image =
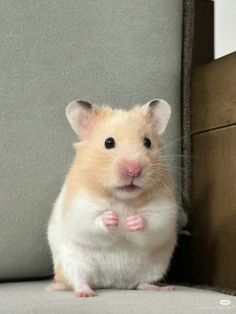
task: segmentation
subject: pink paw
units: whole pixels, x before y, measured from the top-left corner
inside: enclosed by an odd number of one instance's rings
[[[119,216],[113,211],[107,211],[103,213],[102,218],[104,225],[109,229],[113,229],[118,226],[119,222]]]
[[[96,294],[91,288],[87,287],[85,288],[84,288],[80,290],[75,291],[74,295],[77,297],[83,298],[92,297],[96,296]]]
[[[126,223],[128,227],[128,230],[132,232],[133,231],[137,231],[142,230],[144,229],[145,221],[143,217],[138,215],[133,215],[135,216],[130,216],[126,219]]]

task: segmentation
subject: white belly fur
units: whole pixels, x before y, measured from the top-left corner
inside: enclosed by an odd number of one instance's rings
[[[111,287],[129,289],[134,288],[140,282],[153,282],[161,279],[166,272],[172,255],[176,240],[176,207],[175,203],[164,200],[156,200],[143,209],[135,209],[125,208],[124,204],[117,202],[113,204],[92,198],[85,192],[81,192],[75,200],[65,216],[62,215],[64,194],[63,188],[55,204],[55,218],[53,223],[50,223],[48,230],[48,238],[52,253],[54,265],[60,264],[66,277],[75,290],[79,280],[85,280],[91,287],[98,288],[102,288]],[[120,221],[119,226],[114,230],[108,231],[104,225],[103,227],[99,219],[97,224],[94,223],[95,219],[101,215],[105,210],[114,210],[119,215]],[[146,218],[147,222],[146,230],[134,232],[129,232],[125,225],[125,218],[135,214],[139,214]]]

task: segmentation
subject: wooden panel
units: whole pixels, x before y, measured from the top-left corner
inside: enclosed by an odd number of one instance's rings
[[[193,237],[191,250],[193,265],[193,279],[196,284],[203,284],[236,290],[236,126],[224,128],[196,135],[193,136],[193,202],[194,206],[193,213]]]
[[[198,68],[193,71],[192,90],[192,110],[191,114],[192,124],[192,132],[195,133],[203,130],[215,128],[231,124],[236,123],[236,53],[235,53],[223,58],[211,62],[205,66]]]

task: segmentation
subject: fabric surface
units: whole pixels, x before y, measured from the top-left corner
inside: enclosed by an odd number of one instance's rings
[[[96,297],[85,299],[79,299],[73,296],[72,291],[64,292],[47,292],[46,289],[48,282],[43,281],[37,282],[28,282],[4,284],[0,285],[0,314],[43,314],[52,314],[69,313],[90,314],[94,313],[111,314],[146,314],[159,313],[163,314],[178,313],[182,314],[197,313],[214,313],[226,310],[227,313],[236,313],[236,297],[223,294],[211,291],[182,287],[176,287],[176,290],[171,292],[111,290],[99,290]],[[227,300],[231,303],[228,305],[221,305],[222,300]]]
[[[0,279],[40,277],[49,275],[51,271],[50,255],[46,241],[46,227],[52,205],[59,191],[73,156],[72,142],[76,140],[64,116],[65,105],[74,99],[82,99],[100,104],[104,103],[126,107],[138,103],[144,103],[153,98],[164,98],[172,105],[173,113],[166,137],[168,144],[167,154],[179,155],[181,143],[180,110],[181,77],[182,17],[182,0],[155,0],[87,1],[77,0],[55,1],[27,1],[1,0],[0,5],[0,61],[1,75],[0,96],[1,120],[0,141],[1,145],[0,164],[1,183],[0,188]],[[180,172],[175,168],[181,164],[178,157],[168,159],[172,165],[175,181],[180,189]]]
[[[191,153],[191,112],[190,108],[191,94],[191,81],[192,63],[193,47],[194,25],[194,0],[184,0],[183,29],[183,57],[182,80],[182,123],[181,123],[183,139],[182,142],[182,155],[183,153],[182,166],[183,169],[182,174],[182,184],[183,202],[183,206],[186,212],[190,213],[191,207],[192,176]]]

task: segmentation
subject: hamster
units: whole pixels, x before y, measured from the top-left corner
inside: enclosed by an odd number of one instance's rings
[[[173,287],[160,287],[154,284],[166,274],[176,244],[177,234],[177,207],[174,190],[163,154],[163,145],[160,137],[166,129],[171,113],[170,105],[165,100],[155,99],[144,105],[138,105],[127,111],[119,109],[113,109],[107,106],[98,107],[85,101],[73,101],[66,107],[66,115],[73,130],[79,137],[81,141],[75,144],[76,156],[60,193],[55,203],[48,226],[48,240],[52,255],[54,268],[54,282],[48,287],[48,291],[63,290],[73,290],[77,297],[90,297],[96,295],[96,289],[107,288],[151,290],[171,290]]]

